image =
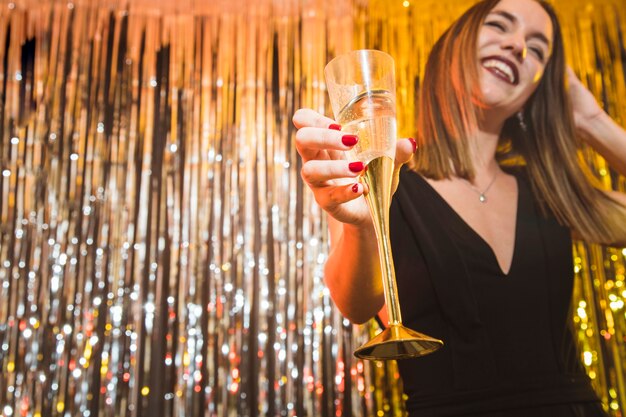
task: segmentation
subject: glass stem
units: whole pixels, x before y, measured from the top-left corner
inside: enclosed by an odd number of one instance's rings
[[[384,293],[387,312],[389,318],[388,326],[401,325],[402,322],[391,247],[389,233],[389,212],[391,196],[391,186],[393,171],[393,159],[384,156],[373,159],[368,165],[364,175],[364,179],[370,190],[366,197],[374,225],[377,239]]]

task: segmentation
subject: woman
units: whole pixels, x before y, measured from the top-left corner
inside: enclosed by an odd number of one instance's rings
[[[626,132],[606,115],[565,64],[559,24],[551,7],[540,0],[483,0],[472,7],[445,32],[433,48],[426,69],[420,99],[419,150],[413,140],[399,140],[396,153],[397,185],[391,210],[391,236],[404,324],[444,341],[446,345],[437,352],[419,359],[399,361],[410,416],[600,416],[605,415],[579,362],[569,325],[568,311],[573,282],[571,238],[613,245],[626,245],[626,195],[592,188],[577,161],[575,136],[582,137],[608,160],[619,173],[626,174]],[[357,179],[365,167],[360,162],[343,160],[341,152],[353,146],[359,138],[343,134],[333,121],[310,110],[298,110],[293,119],[297,129],[296,144],[303,161],[302,176],[329,217],[332,247],[324,274],[335,303],[348,319],[361,324],[377,314],[384,302],[375,235],[362,194],[368,191]]]

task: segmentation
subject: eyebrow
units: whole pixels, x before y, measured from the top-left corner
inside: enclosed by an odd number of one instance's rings
[[[512,23],[516,23],[519,21],[518,20],[515,16],[508,12],[503,10],[493,10],[491,13],[499,15],[510,21]],[[550,42],[546,36],[543,33],[539,32],[534,32],[529,36],[536,38],[541,41],[543,41],[546,45],[546,46],[550,47]]]

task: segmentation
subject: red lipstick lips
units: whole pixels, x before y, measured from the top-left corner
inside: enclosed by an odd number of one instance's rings
[[[501,56],[489,56],[481,60],[482,66],[498,78],[513,85],[517,85],[519,82],[519,72],[517,66],[511,61]]]

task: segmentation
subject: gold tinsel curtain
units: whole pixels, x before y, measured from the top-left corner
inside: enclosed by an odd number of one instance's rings
[[[306,106],[328,113],[322,71],[326,62],[336,54],[363,46],[388,50],[397,60],[399,117],[403,135],[410,135],[415,114],[415,96],[428,50],[442,29],[473,1],[329,0],[110,1],[4,0],[0,2],[0,415],[4,416],[263,416],[403,415],[395,364],[363,363],[350,354],[372,328],[352,328],[333,307],[321,275],[328,247],[324,217],[301,182],[290,117],[296,108]],[[581,356],[606,406],[620,417],[626,407],[624,364],[626,357],[624,251],[576,244],[577,287],[571,321],[580,335]],[[624,70],[626,15],[619,1],[556,1],[563,20],[570,62],[608,110],[623,126],[626,119],[626,95]],[[587,151],[583,154],[607,188],[624,188],[624,180],[611,173],[600,158]]]

